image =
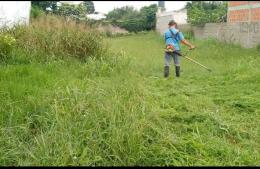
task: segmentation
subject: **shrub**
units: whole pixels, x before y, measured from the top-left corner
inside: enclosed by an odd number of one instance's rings
[[[260,42],[257,46],[257,50],[260,51]]]
[[[57,10],[57,14],[64,16],[84,16],[86,14],[86,10],[87,10],[85,6],[80,4],[81,5],[72,5],[68,4],[64,4]]]
[[[57,7],[57,2],[59,1],[31,1],[32,6],[38,7],[39,8],[45,12],[49,11],[46,9],[50,8],[52,11],[56,11],[58,6]]]
[[[184,31],[183,33],[185,37],[185,39],[191,40],[194,39],[194,32],[191,30],[187,31]]]
[[[45,13],[44,12],[40,7],[36,6],[33,5],[31,8],[30,14],[31,18],[36,18],[44,15]]]
[[[0,37],[0,59],[3,60],[1,59],[6,59],[8,56],[9,58],[9,56],[15,47],[16,41],[14,37],[7,34],[2,34],[1,32]]]
[[[132,7],[131,6],[127,6],[119,8],[117,8],[111,11],[107,14],[107,21],[115,25],[125,29],[131,32],[136,32],[155,29],[156,23],[156,18],[157,6],[156,4],[152,4],[152,5],[144,7],[141,8],[140,11],[136,10]]]
[[[130,32],[137,32],[145,30],[144,24],[144,20],[140,14],[133,14],[129,16],[127,17],[129,18],[126,18],[122,19],[120,23],[119,22],[118,26],[127,30]]]
[[[188,23],[190,23],[193,25],[197,25],[202,26],[206,23],[211,23],[226,22],[227,16],[227,11],[228,5],[227,7],[227,2],[219,1],[204,1],[206,2],[200,1],[191,1],[193,2],[188,2],[186,6],[188,19]]]
[[[82,23],[78,23],[72,19],[68,20],[62,17],[52,16],[44,16],[32,21],[29,27],[20,27],[10,32],[16,37],[17,41],[17,45],[25,50],[28,54],[36,56],[42,56],[47,59],[50,58],[56,58],[73,57],[81,60],[85,60],[89,57],[93,57],[97,58],[101,57],[103,53],[107,50],[106,47],[104,47],[101,34],[86,25]]]
[[[105,32],[103,34],[107,37],[114,37],[114,34],[109,30],[105,30]]]

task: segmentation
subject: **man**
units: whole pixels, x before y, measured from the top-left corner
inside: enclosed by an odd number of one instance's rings
[[[164,36],[166,45],[165,59],[164,76],[164,77],[168,77],[169,75],[169,68],[172,56],[174,61],[175,67],[176,77],[179,77],[180,75],[180,60],[178,55],[172,52],[175,51],[180,53],[180,42],[185,45],[189,47],[190,49],[194,49],[195,47],[195,46],[191,44],[185,39],[183,35],[177,28],[177,23],[173,20],[171,20],[168,25],[169,27],[169,29],[165,32]]]

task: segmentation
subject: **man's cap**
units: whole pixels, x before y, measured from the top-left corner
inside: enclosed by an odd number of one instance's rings
[[[174,20],[170,20],[168,24],[168,25],[172,25],[176,24],[177,26],[177,24]]]

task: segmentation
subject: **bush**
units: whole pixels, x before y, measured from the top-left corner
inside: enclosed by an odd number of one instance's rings
[[[191,1],[193,2],[188,2],[186,6],[187,9],[188,23],[190,23],[193,25],[199,25],[201,26],[205,24],[206,23],[211,23],[226,22],[227,16],[227,11],[228,5],[227,7],[227,2],[219,1],[204,1],[206,2],[200,1]]]
[[[118,26],[125,29],[130,32],[137,32],[145,30],[144,23],[144,21],[141,15],[137,14],[134,14],[130,16],[129,17],[122,20],[121,23],[118,24]]]
[[[7,34],[0,34],[0,59],[2,60],[8,58],[15,47],[16,41],[14,37]]]
[[[138,11],[133,8],[134,7],[126,6],[121,8],[117,8],[111,11],[107,14],[107,21],[108,21],[115,25],[125,29],[131,32],[136,32],[155,29],[156,21],[156,16],[157,6],[158,5],[154,4],[149,6],[143,7]]]
[[[257,50],[260,51],[260,42],[257,46]]]
[[[73,57],[81,60],[85,60],[89,57],[100,58],[107,49],[104,47],[101,34],[89,27],[85,24],[77,22],[73,20],[67,20],[63,17],[51,16],[44,16],[32,21],[29,27],[20,27],[10,31],[17,40],[17,45],[22,48],[30,55],[37,56],[41,56],[46,59],[53,58],[60,58]]]
[[[183,33],[185,37],[185,39],[191,40],[194,39],[194,32],[191,30],[187,31],[184,31]]]
[[[64,16],[76,16],[81,17],[85,15],[86,14],[86,10],[87,10],[85,6],[80,4],[81,5],[72,5],[68,4],[64,4],[57,10],[57,14]]]
[[[45,13],[44,12],[40,7],[32,5],[34,6],[31,7],[31,11],[30,14],[31,18],[36,18],[44,15]]]
[[[40,9],[45,12],[49,11],[46,9],[49,8],[53,11],[56,11],[57,9],[57,2],[59,1],[31,1],[32,6],[40,8]]]

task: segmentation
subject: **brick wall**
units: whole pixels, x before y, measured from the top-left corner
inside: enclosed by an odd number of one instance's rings
[[[229,1],[228,4],[228,6],[233,7],[234,6],[238,6],[245,5],[249,3],[249,1]]]
[[[254,8],[256,9],[252,9],[252,16],[251,20],[254,21],[260,21],[260,8]]]
[[[254,21],[252,22],[260,21],[260,1],[229,1],[228,4],[228,22],[232,23],[241,22],[249,22]]]

